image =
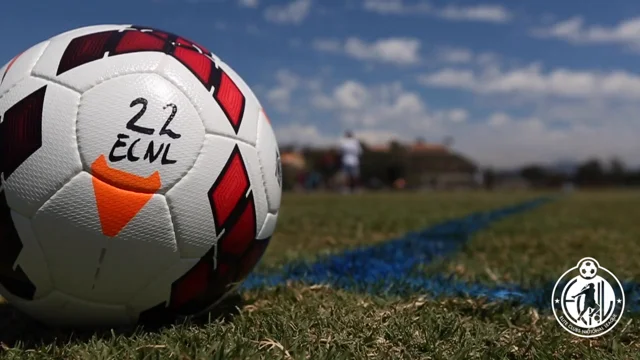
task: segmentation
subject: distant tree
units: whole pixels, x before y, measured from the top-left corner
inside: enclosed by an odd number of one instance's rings
[[[636,171],[627,171],[625,175],[625,183],[626,185],[635,186],[640,186],[640,170]]]
[[[613,158],[612,158],[609,165],[610,173],[615,174],[624,174],[625,172],[625,165],[619,158],[615,157]]]
[[[546,184],[551,174],[548,170],[543,167],[539,165],[530,165],[523,167],[520,171],[520,175],[534,186],[540,186]]]
[[[609,181],[612,185],[619,186],[624,185],[627,176],[625,166],[621,160],[617,158],[611,159],[609,164],[608,175]]]
[[[392,140],[389,145],[390,151],[392,154],[397,155],[403,153],[405,149],[403,145],[397,141],[396,140]]]
[[[483,182],[487,190],[491,190],[494,188],[496,179],[496,174],[494,170],[490,168],[488,168],[483,171],[483,176],[484,180]]]
[[[578,185],[587,186],[603,186],[606,182],[606,174],[604,170],[602,165],[598,159],[590,159],[585,162],[579,165],[576,171],[575,176],[575,181]]]

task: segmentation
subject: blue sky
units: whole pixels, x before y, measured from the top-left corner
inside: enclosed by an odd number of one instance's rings
[[[0,53],[2,63],[26,48],[53,35],[80,26],[106,23],[146,25],[177,33],[205,45],[234,68],[254,89],[272,120],[280,143],[331,144],[347,128],[369,143],[381,143],[393,138],[408,141],[421,136],[434,143],[452,135],[455,148],[485,165],[508,167],[528,162],[550,163],[559,160],[582,160],[595,155],[605,160],[617,155],[630,165],[640,165],[640,35],[640,2],[628,1],[475,1],[361,0],[116,0],[105,1],[45,0],[8,2],[0,15],[0,24],[7,35]]]

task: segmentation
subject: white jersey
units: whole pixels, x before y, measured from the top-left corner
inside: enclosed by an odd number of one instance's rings
[[[362,152],[362,149],[358,140],[354,138],[343,138],[340,143],[340,148],[342,156],[342,164],[348,166],[359,166],[359,159]]]

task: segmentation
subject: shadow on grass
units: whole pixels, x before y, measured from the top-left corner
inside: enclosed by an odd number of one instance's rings
[[[32,349],[45,345],[58,345],[63,346],[72,343],[113,338],[120,336],[133,336],[137,334],[152,333],[159,333],[174,326],[179,326],[185,324],[192,326],[204,326],[213,321],[219,321],[228,322],[233,320],[234,316],[238,315],[245,302],[240,295],[236,293],[229,296],[224,300],[212,311],[196,318],[191,318],[187,320],[175,321],[147,322],[134,327],[82,329],[58,328],[45,325],[24,314],[7,303],[0,303],[0,355],[5,348],[19,347],[23,349]]]

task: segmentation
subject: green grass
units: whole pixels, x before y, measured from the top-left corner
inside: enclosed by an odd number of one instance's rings
[[[351,359],[355,358],[406,359],[640,359],[640,316],[626,314],[612,332],[596,340],[578,339],[565,332],[550,314],[529,308],[469,299],[434,299],[417,295],[409,298],[381,297],[350,293],[321,286],[306,287],[290,285],[246,293],[230,299],[220,311],[226,316],[207,322],[194,322],[153,330],[83,332],[79,333],[46,329],[5,306],[0,306],[0,358],[13,359],[161,359],[262,358],[272,359]],[[480,233],[460,252],[429,267],[428,271],[453,271],[459,278],[493,283],[510,282],[533,284],[555,279],[582,256],[593,256],[621,278],[638,280],[637,260],[640,253],[637,209],[640,205],[640,193],[600,192],[574,195],[530,212],[509,218]],[[261,266],[277,266],[289,259],[313,256],[371,242],[378,242],[407,231],[479,210],[493,208],[532,198],[538,194],[516,193],[503,194],[469,193],[446,194],[364,195],[349,197],[326,195],[289,195],[285,197],[278,230]]]
[[[640,257],[640,192],[618,192],[576,193],[569,198],[546,205],[529,212],[513,216],[480,233],[466,246],[452,258],[430,266],[429,271],[455,273],[460,279],[481,281],[488,283],[514,282],[524,285],[533,285],[556,280],[563,272],[572,267],[582,258],[588,256],[596,258],[602,266],[612,271],[621,280],[640,281],[639,261]]]
[[[493,194],[481,192],[468,193],[455,193],[407,194],[396,194],[390,193],[347,196],[329,194],[289,195],[284,197],[276,233],[263,259],[263,265],[275,266],[292,259],[309,258],[322,254],[334,252],[355,246],[383,241],[402,234],[474,212],[491,209],[534,198],[541,195],[524,192],[501,193]]]

